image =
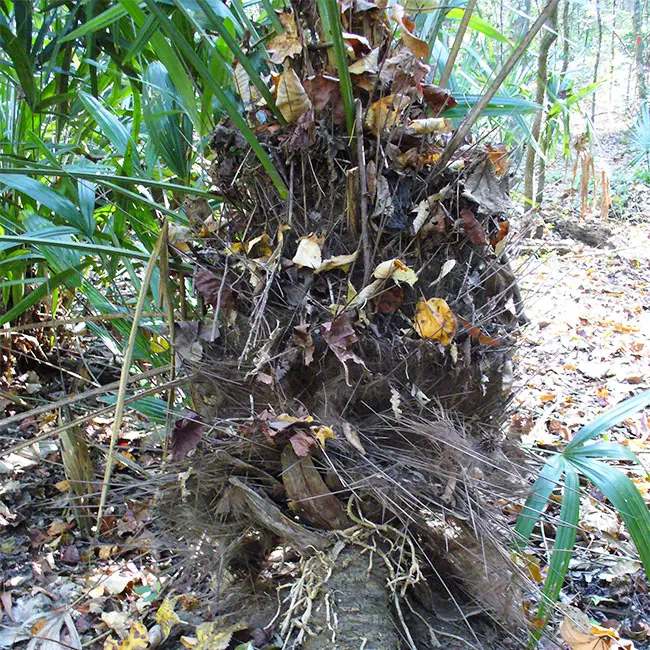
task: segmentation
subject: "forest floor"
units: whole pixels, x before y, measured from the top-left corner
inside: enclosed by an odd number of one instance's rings
[[[70,507],[71,497],[56,444],[47,439],[28,448],[28,452],[0,458],[0,648],[22,647],[26,641],[41,639],[43,650],[84,647],[117,650],[155,648],[173,629],[185,635],[180,642],[190,649],[196,642],[196,626],[209,619],[209,606],[201,606],[190,585],[174,600],[165,599],[179,568],[172,549],[160,548],[150,534],[153,483],[160,469],[160,455],[149,442],[157,427],[132,413],[121,441],[122,462],[116,468],[113,504],[104,519],[100,543],[93,543],[81,533]],[[544,450],[557,449],[580,427],[611,406],[650,385],[650,186],[626,182],[624,198],[612,178],[617,213],[604,222],[592,216],[581,222],[576,196],[564,194],[559,184],[542,211],[546,224],[540,239],[521,241],[521,256],[517,260],[531,324],[522,332],[518,357],[519,377],[509,433],[520,438],[525,446],[542,457]],[[620,520],[597,490],[591,489],[583,495],[579,545],[573,557],[563,599],[634,642],[637,648],[650,647],[650,588]],[[647,413],[634,416],[610,432],[610,440],[620,441],[638,454],[646,470],[650,470],[650,420]],[[29,419],[0,433],[2,449],[57,425],[51,413],[43,417]],[[104,451],[112,423],[110,415],[95,418],[85,429]],[[47,397],[47,386],[35,369],[16,379],[28,393]],[[650,500],[650,485],[645,470],[624,466],[646,498]],[[134,467],[148,477],[140,494],[132,490]],[[546,566],[548,548],[539,548],[539,565]],[[213,648],[227,648],[215,640]]]

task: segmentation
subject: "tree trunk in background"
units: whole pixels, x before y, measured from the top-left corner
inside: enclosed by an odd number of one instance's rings
[[[617,8],[617,4],[616,0],[613,0],[612,7],[612,21],[611,32],[610,55],[610,66],[609,73],[610,77],[609,92],[609,102],[611,106],[613,96],[614,70],[615,52],[615,36],[616,28]]]
[[[536,115],[531,130],[531,137],[539,142],[540,134],[545,112],[546,93],[548,78],[548,57],[550,49],[557,37],[556,27],[557,23],[557,5],[550,15],[547,24],[549,28],[543,34],[538,57],[537,78],[537,86],[535,102],[543,106]],[[534,207],[536,199],[535,190],[535,172],[536,152],[532,145],[528,147],[526,159],[524,186],[524,197],[530,206]]]
[[[524,16],[518,15],[515,21],[514,29],[517,42],[523,37],[528,29],[530,22],[531,0],[524,0],[521,10]]]
[[[645,102],[647,98],[647,89],[645,80],[644,65],[644,52],[641,21],[641,0],[634,0],[633,21],[633,29],[635,37],[635,56],[637,83],[637,96],[641,102]]]
[[[599,0],[595,0],[596,9],[597,29],[597,47],[596,58],[594,68],[593,82],[596,83],[598,76],[598,72],[600,61],[602,42],[602,24],[600,6]],[[596,98],[597,93],[595,91],[592,96],[591,111],[591,120],[593,124],[595,118]]]
[[[570,44],[570,8],[571,10],[570,0],[565,0],[562,19],[563,23],[563,44],[561,76],[563,83],[564,81],[564,77],[568,69]]]

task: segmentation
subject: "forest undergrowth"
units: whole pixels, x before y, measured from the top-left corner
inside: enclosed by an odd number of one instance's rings
[[[163,428],[131,411],[124,426],[113,488],[98,544],[82,535],[70,504],[75,502],[55,445],[47,439],[0,460],[0,554],[3,565],[0,610],[5,622],[0,629],[0,649],[45,636],[55,645],[107,649],[152,648],[164,642],[196,648],[196,637],[208,634],[212,648],[226,648],[238,629],[211,631],[208,623],[218,603],[210,602],[197,579],[196,567],[187,567],[180,555],[156,538],[152,487],[161,471],[161,458],[151,443]],[[634,391],[650,387],[650,298],[650,189],[624,169],[624,148],[620,134],[609,135],[599,144],[610,167],[614,207],[607,221],[592,213],[581,219],[578,193],[568,191],[560,168],[540,212],[545,221],[536,236],[520,239],[517,264],[530,323],[521,335],[507,435],[518,439],[534,455],[564,444],[575,430]],[[604,628],[610,627],[640,648],[650,647],[650,587],[621,521],[596,488],[583,493],[578,547],[571,561],[562,603],[582,609]],[[650,471],[650,418],[641,412],[611,431],[609,439],[627,445]],[[50,413],[13,424],[0,432],[2,449],[58,424]],[[52,400],[62,396],[48,393],[48,377],[52,370],[34,365],[16,378],[16,387]],[[105,453],[112,422],[110,410],[87,425],[101,455]],[[541,581],[551,548],[541,545],[532,560]],[[641,467],[630,474],[646,498],[650,498],[650,482]],[[546,648],[561,647],[554,630],[541,641]],[[274,571],[291,565],[292,558],[276,557]],[[0,395],[0,408],[11,404],[6,396]],[[512,505],[513,524],[519,511]]]

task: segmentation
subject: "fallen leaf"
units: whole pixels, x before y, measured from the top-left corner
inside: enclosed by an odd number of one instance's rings
[[[479,343],[490,346],[500,345],[501,341],[490,336],[481,331],[480,329],[473,325],[469,321],[458,315],[457,318],[470,335],[471,337],[476,339]]]
[[[431,298],[426,301],[419,301],[416,307],[415,322],[415,329],[422,338],[436,340],[443,344],[450,344],[453,337],[456,331],[456,318],[444,299],[438,298]]]
[[[311,109],[312,105],[310,100],[298,76],[294,70],[290,68],[278,76],[273,77],[276,92],[275,96],[276,104],[285,120],[289,123],[293,123],[297,121],[299,117]]]
[[[170,451],[175,460],[182,460],[186,458],[188,453],[196,447],[202,439],[204,431],[204,427],[202,422],[200,422],[198,414],[188,410],[185,410],[181,418],[177,419],[174,425],[174,429],[172,433],[170,445]]]
[[[420,118],[422,119],[409,120],[404,131],[409,135],[423,135],[437,133],[450,133],[452,129],[452,124],[450,119],[446,118]]]
[[[248,626],[246,622],[240,622],[227,626],[218,621],[202,623],[196,627],[196,633],[197,643],[194,647],[195,650],[225,650],[229,646],[232,635],[236,632],[247,629]]]
[[[502,176],[507,170],[508,166],[508,162],[507,158],[508,154],[505,144],[500,143],[494,148],[489,144],[487,145],[488,157],[494,166],[496,176]]]
[[[438,115],[445,110],[455,107],[457,103],[449,90],[430,84],[422,84],[423,97],[428,106]]]
[[[340,270],[347,271],[350,265],[358,258],[358,250],[353,253],[348,255],[341,255],[326,259],[322,263],[314,272],[317,274],[323,272],[340,269]]]
[[[404,112],[411,103],[411,99],[406,94],[391,94],[371,104],[367,111],[365,123],[366,128],[375,134],[384,137],[389,136],[391,132],[395,127],[404,122]]]
[[[349,73],[355,75],[360,75],[366,73],[376,74],[379,69],[379,48],[375,48],[370,53],[356,61],[349,66]]]
[[[56,537],[72,530],[75,526],[75,522],[68,522],[59,520],[54,522],[47,528],[47,534],[51,537]]]
[[[460,213],[463,228],[468,238],[473,244],[480,245],[487,245],[489,242],[482,224],[479,222],[471,211],[467,209],[462,209]]]
[[[311,431],[313,436],[317,439],[323,449],[327,448],[326,447],[326,441],[329,439],[336,439],[336,434],[332,428],[324,425],[319,426],[311,427]],[[294,449],[295,452],[295,446]]]
[[[173,627],[182,622],[174,609],[179,596],[175,596],[173,597],[166,597],[156,612],[156,621],[161,629],[163,640],[167,639]]]
[[[302,52],[302,44],[297,29],[295,18],[293,11],[289,9],[281,12],[276,12],[283,29],[281,33],[277,34],[267,41],[266,48],[269,53],[269,57],[273,63],[279,64],[283,64],[287,57],[294,57]]]
[[[108,593],[112,595],[117,595],[122,593],[127,587],[131,583],[135,582],[135,577],[131,572],[125,571],[117,571],[110,574],[101,580],[101,584]]]
[[[571,650],[611,650],[634,647],[631,642],[621,640],[618,634],[615,630],[592,624],[585,613],[573,607],[565,606],[567,611],[560,626],[560,634]]]
[[[112,637],[107,638],[104,643],[104,650],[146,650],[149,645],[149,638],[146,626],[142,622],[138,621],[132,623],[127,637],[120,642],[117,641]]]
[[[379,280],[384,279],[392,279],[397,283],[404,282],[412,286],[418,281],[418,276],[413,270],[398,259],[395,258],[381,263],[374,269],[372,276]]]
[[[416,24],[408,18],[405,13],[404,7],[398,4],[394,4],[391,9],[391,18],[400,25],[400,36],[403,43],[410,49],[413,54],[422,59],[427,59],[429,55],[429,47],[428,43],[416,37],[413,33]]]
[[[294,256],[292,261],[299,266],[314,269],[318,269],[322,263],[321,249],[324,242],[324,237],[320,237],[312,233],[310,235],[301,237],[299,243],[298,248]]]

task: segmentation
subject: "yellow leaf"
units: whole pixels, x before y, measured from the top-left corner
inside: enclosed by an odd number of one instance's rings
[[[276,12],[284,30],[272,38],[266,43],[266,48],[269,53],[271,61],[277,64],[282,64],[286,58],[296,56],[302,52],[302,44],[298,33],[294,13],[291,10],[283,12]]]
[[[166,597],[156,613],[156,621],[160,626],[163,635],[163,639],[167,639],[173,627],[181,622],[181,620],[174,610],[174,608],[179,596],[173,597]]]
[[[282,115],[287,122],[292,123],[296,122],[298,118],[311,109],[312,105],[310,100],[296,72],[292,69],[288,69],[273,80],[276,85],[276,104]]]
[[[63,480],[56,483],[55,484],[55,488],[60,492],[65,493],[63,492],[68,492],[70,489],[70,485],[68,480]]]
[[[326,259],[322,263],[315,271],[315,273],[319,273],[337,269],[347,271],[350,265],[357,259],[358,251],[356,251],[349,255],[341,255]]]
[[[400,282],[404,282],[412,286],[418,281],[418,276],[413,270],[398,259],[393,259],[381,263],[374,269],[373,276],[378,280],[390,278],[399,284]]]
[[[196,629],[197,644],[194,646],[196,650],[226,650],[234,633],[247,628],[248,624],[245,622],[240,622],[233,625],[225,626],[219,621],[201,623]]]
[[[314,269],[318,269],[321,265],[322,261],[321,248],[325,238],[316,236],[313,233],[308,236],[301,237],[297,251],[292,261],[299,266]]]
[[[329,439],[336,439],[336,434],[332,428],[327,426],[316,426],[311,428],[312,435],[318,440],[324,450],[326,447],[326,441]]]
[[[150,341],[150,346],[151,352],[156,353],[163,353],[169,350],[169,342],[163,337],[157,334],[153,334]]]
[[[147,629],[145,625],[139,621],[131,624],[130,630],[128,635],[125,639],[118,643],[111,637],[105,640],[104,645],[104,650],[147,650],[149,643],[149,639]]]
[[[423,118],[409,121],[406,127],[405,132],[410,135],[423,135],[437,133],[450,133],[452,129],[452,124],[450,119],[446,118]]]
[[[450,344],[453,337],[456,331],[456,318],[446,302],[442,299],[438,298],[432,298],[426,301],[419,301],[416,307],[415,324],[415,329],[422,338],[436,340],[444,344]]]
[[[367,110],[365,125],[367,129],[378,135],[389,136],[392,129],[404,122],[404,111],[411,104],[411,100],[406,94],[389,95],[373,103]]]

